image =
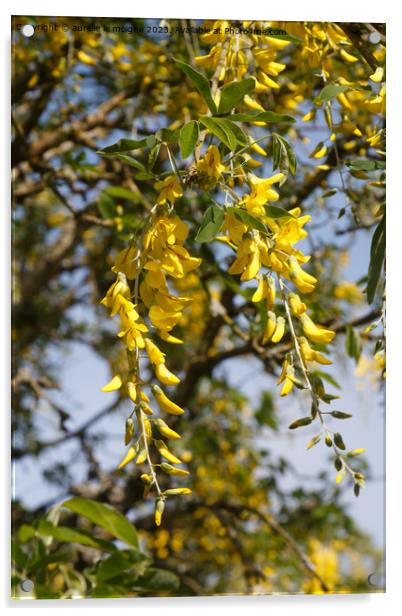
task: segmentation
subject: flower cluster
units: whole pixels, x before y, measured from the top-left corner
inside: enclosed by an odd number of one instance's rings
[[[175,327],[182,317],[184,307],[190,302],[189,298],[174,295],[169,289],[167,278],[180,279],[199,266],[201,260],[191,256],[183,244],[188,234],[188,226],[176,216],[168,214],[159,207],[157,213],[152,215],[138,244],[132,243],[117,255],[113,269],[117,277],[101,302],[110,310],[110,316],[120,316],[121,330],[117,335],[123,340],[127,351],[128,369],[126,374],[116,374],[102,390],[108,392],[122,389],[134,406],[126,421],[125,444],[130,447],[119,466],[120,470],[135,459],[137,465],[147,462],[150,471],[141,475],[146,496],[154,486],[157,493],[155,516],[156,525],[160,525],[166,497],[175,494],[189,494],[191,489],[179,487],[161,490],[155,470],[158,466],[166,474],[180,477],[188,475],[188,470],[175,466],[183,463],[169,448],[163,439],[176,440],[182,437],[168,425],[162,417],[155,417],[149,395],[145,392],[140,370],[140,350],[144,349],[158,381],[165,386],[173,386],[181,381],[166,365],[165,355],[150,337],[151,327],[163,341],[179,345],[183,341],[171,334],[171,330]],[[176,416],[184,413],[183,409],[169,398],[159,385],[151,384],[151,391],[154,399],[161,412]],[[159,188],[165,192],[159,203],[175,199],[174,184],[168,179]],[[147,309],[149,325],[145,323],[138,310],[141,305]],[[152,446],[159,457],[168,462],[154,463],[151,456]],[[134,289],[135,303],[127,280],[135,280]],[[137,427],[139,435],[136,439]]]
[[[318,280],[301,267],[310,259],[293,245],[308,236],[303,226],[311,219],[309,215],[301,216],[301,208],[294,208],[281,218],[273,218],[266,214],[264,204],[278,199],[278,194],[272,188],[272,184],[281,180],[282,173],[267,179],[250,179],[251,190],[238,205],[240,209],[245,206],[266,226],[266,234],[255,229],[250,230],[246,224],[236,218],[235,214],[226,214],[224,229],[227,233],[226,241],[237,252],[236,257],[229,269],[229,273],[238,274],[243,281],[257,280],[258,285],[251,298],[254,303],[264,302],[267,310],[264,330],[262,334],[262,343],[272,342],[276,343],[283,339],[286,328],[286,322],[284,316],[276,314],[274,310],[277,287],[273,273],[281,283],[282,295],[286,295],[286,300],[294,317],[298,319],[304,334],[298,338],[304,362],[313,361],[330,364],[331,362],[309,345],[307,338],[314,343],[325,344],[333,340],[335,332],[314,323],[307,313],[306,305],[301,299],[298,293],[285,291],[283,279],[292,283],[300,293],[312,293]],[[294,369],[292,364],[285,360],[279,384],[286,380],[281,396],[288,394],[297,380],[294,376]],[[260,273],[263,266],[267,269],[266,273]]]

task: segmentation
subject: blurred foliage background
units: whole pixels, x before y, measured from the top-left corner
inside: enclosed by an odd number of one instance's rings
[[[203,24],[186,20],[130,20],[15,17],[13,21],[13,404],[13,460],[17,466],[26,459],[33,467],[45,452],[74,441],[70,464],[79,459],[84,475],[78,482],[68,463],[62,461],[43,471],[43,501],[37,508],[30,508],[18,499],[13,501],[13,596],[48,598],[80,596],[187,595],[286,592],[368,592],[367,575],[378,568],[382,556],[344,508],[331,466],[310,469],[315,478],[314,488],[301,477],[297,489],[283,489],[282,476],[294,472],[290,451],[274,455],[270,445],[278,431],[287,430],[280,417],[281,403],[273,380],[291,343],[287,337],[272,350],[261,354],[251,340],[256,309],[247,290],[226,273],[231,260],[221,246],[193,242],[209,200],[205,191],[194,189],[178,201],[176,210],[190,225],[191,253],[203,259],[200,269],[177,282],[177,289],[194,297],[178,329],[186,344],[169,350],[170,366],[183,378],[174,400],[189,411],[180,420],[182,458],[190,471],[191,497],[169,501],[160,529],[153,524],[152,504],[143,499],[139,467],[105,471],[99,453],[108,437],[98,422],[109,416],[123,433],[127,402],[116,393],[109,404],[72,429],[77,413],[64,402],[57,353],[64,353],[72,343],[87,346],[115,372],[122,360],[120,344],[99,300],[112,282],[111,264],[155,201],[154,179],[167,169],[166,150],[135,151],[135,158],[148,173],[123,160],[99,155],[98,150],[124,137],[140,139],[166,127],[173,131],[206,111],[205,101],[174,63],[173,56],[195,66],[194,57],[210,54],[210,44],[195,29]],[[298,164],[297,171],[280,189],[282,208],[298,206],[314,217],[308,228],[312,270],[321,283],[308,300],[313,316],[339,333],[348,354],[380,384],[383,370],[383,290],[381,254],[365,267],[378,270],[369,306],[366,295],[367,276],[357,281],[344,281],[340,272],[358,233],[373,235],[383,217],[384,183],[383,178],[384,100],[377,82],[334,98],[337,117],[337,150],[330,139],[323,111],[313,103],[324,86],[322,63],[338,85],[363,84],[385,61],[385,30],[381,24],[347,24],[275,23],[270,26],[286,30],[290,44],[275,53],[286,69],[260,97],[265,109],[293,115],[298,122],[274,128],[293,145]],[[244,375],[250,355],[256,357],[268,380],[261,400],[247,396],[218,370],[229,359],[244,358]],[[65,505],[48,501],[46,485],[59,486]],[[24,37],[18,24],[31,23],[37,28],[32,39]],[[253,153],[264,169],[272,169],[270,145],[267,157]],[[91,374],[85,374],[77,387],[92,389]],[[45,403],[49,420],[48,430],[38,418]],[[319,161],[313,156],[323,139],[327,144]],[[210,78],[213,59],[201,66]],[[236,41],[246,49],[247,37],[239,34]],[[258,137],[267,133],[267,126],[254,128]],[[33,581],[33,588],[23,590],[26,579]]]

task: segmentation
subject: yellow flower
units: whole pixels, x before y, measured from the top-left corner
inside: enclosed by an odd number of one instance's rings
[[[180,381],[179,377],[178,377],[168,370],[165,364],[158,364],[155,369],[155,374],[159,381],[166,385],[174,385],[179,383]]]
[[[381,67],[377,67],[375,71],[369,78],[370,80],[376,83],[379,83],[383,81],[384,75],[384,69]]]
[[[155,184],[155,188],[160,191],[157,199],[157,203],[162,205],[166,203],[167,201],[173,204],[177,199],[183,195],[182,187],[178,179],[174,176],[170,175],[163,180]]]
[[[276,326],[275,330],[272,336],[271,340],[275,343],[279,342],[282,338],[284,334],[285,330],[285,319],[281,316],[280,315],[277,319]]]
[[[118,374],[112,378],[110,382],[109,382],[104,386],[102,387],[101,391],[104,392],[109,392],[117,390],[121,388],[122,386],[122,379],[120,375]]]
[[[162,410],[170,414],[177,415],[182,415],[185,411],[180,407],[168,398],[158,385],[152,385],[152,391],[161,409]]]
[[[268,311],[267,320],[263,336],[262,343],[265,344],[272,336],[275,331],[276,327],[276,316],[274,312],[270,311]]]
[[[292,379],[294,376],[294,368],[289,363],[287,359],[285,359],[282,366],[282,370],[279,378],[277,382],[278,386],[283,383],[283,386],[280,395],[282,397],[286,396],[293,389],[294,383]]]
[[[251,301],[256,303],[261,301],[266,298],[267,299],[269,287],[268,289],[268,284],[266,276],[262,276],[258,277],[258,285],[251,299]]]
[[[197,63],[199,65],[207,69],[215,70],[218,64],[220,57],[222,49],[221,45],[216,45],[209,50],[211,51],[207,54],[202,56],[197,56],[193,58]]]
[[[145,340],[145,348],[149,358],[151,362],[155,366],[165,362],[165,354],[161,352],[154,342],[147,338]]]
[[[309,156],[311,158],[316,158],[316,159],[324,157],[327,153],[328,150],[326,146],[321,142],[320,142]]]
[[[95,65],[97,64],[97,60],[82,50],[79,50],[77,54],[78,60],[83,63],[89,65]]]
[[[238,246],[237,257],[229,269],[229,274],[241,274],[241,280],[246,281],[255,278],[258,273],[261,266],[260,256],[256,239],[253,235],[252,237],[245,237]]]
[[[118,469],[121,469],[129,463],[134,460],[137,454],[137,448],[133,447],[130,447],[125,456],[118,466]]]
[[[162,498],[158,498],[156,502],[155,509],[155,522],[156,526],[160,526],[161,524],[162,517],[165,507],[165,502]]]
[[[299,340],[301,353],[303,358],[305,362],[311,361],[315,361],[320,364],[325,365],[331,365],[332,363],[331,361],[319,352],[311,348],[306,338],[302,336]]]
[[[335,287],[334,294],[336,298],[345,300],[352,304],[360,303],[363,299],[363,295],[361,291],[356,284],[346,281],[342,281]]]
[[[317,282],[317,279],[303,270],[300,266],[296,258],[292,256],[289,259],[289,272],[290,278],[301,292],[305,293],[309,293],[313,291]]]
[[[250,182],[251,188],[251,193],[245,196],[243,200],[247,209],[251,214],[264,217],[265,213],[263,206],[266,202],[278,200],[279,196],[277,192],[272,189],[272,185],[279,182],[283,179],[284,175],[283,173],[278,173],[271,177],[266,179],[259,178],[255,176],[251,176]]]
[[[335,336],[335,332],[327,329],[322,326],[315,324],[310,318],[307,314],[302,314],[300,318],[302,323],[303,330],[307,337],[314,342],[321,343],[325,344],[331,342]]]
[[[180,311],[170,312],[166,312],[159,306],[155,305],[151,307],[149,313],[149,317],[154,326],[161,330],[170,331],[178,322],[182,316]]]
[[[134,279],[136,274],[136,264],[138,251],[134,246],[130,245],[119,253],[116,258],[114,266],[112,267],[112,271],[117,272],[121,272],[125,274],[128,279]]]
[[[177,439],[181,439],[181,436],[176,432],[169,427],[162,419],[159,418],[155,420],[155,424],[159,432],[164,436],[169,439],[175,440]]]
[[[354,63],[358,61],[358,58],[357,58],[351,54],[350,54],[343,49],[341,49],[340,52],[340,54],[345,61],[352,63]]]
[[[302,302],[300,298],[297,294],[293,293],[289,293],[288,297],[289,301],[289,304],[293,314],[296,316],[301,316],[306,310],[306,304]]]
[[[175,464],[180,464],[182,461],[174,455],[170,451],[166,445],[162,440],[155,440],[155,445],[159,452],[162,457]]]
[[[145,345],[144,339],[142,334],[148,332],[148,328],[145,324],[137,322],[139,315],[134,310],[127,313],[120,313],[123,329],[118,333],[118,337],[123,338],[127,347],[130,351],[134,351],[137,347],[143,349]]]
[[[199,172],[205,173],[209,176],[217,180],[221,175],[225,169],[225,167],[222,163],[220,153],[218,147],[215,145],[210,145],[204,157],[199,160],[197,164],[197,168]]]
[[[189,475],[189,471],[183,470],[185,469],[180,469],[176,468],[170,464],[163,462],[162,464],[161,462],[161,467],[166,473],[170,475],[181,476],[185,476]]]

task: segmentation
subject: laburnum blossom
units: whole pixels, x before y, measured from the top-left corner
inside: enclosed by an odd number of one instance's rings
[[[160,417],[155,418],[150,397],[144,391],[140,371],[140,350],[144,349],[157,380],[166,387],[177,385],[181,379],[166,366],[166,356],[152,339],[150,329],[154,328],[160,338],[169,343],[179,344],[183,342],[169,332],[182,320],[184,307],[190,302],[189,298],[175,295],[168,285],[167,277],[181,279],[200,264],[201,259],[192,257],[183,244],[188,235],[188,226],[176,216],[157,213],[152,215],[137,246],[131,245],[118,254],[112,269],[118,276],[101,301],[110,311],[111,316],[119,316],[122,330],[118,333],[127,350],[127,370],[117,373],[102,389],[105,393],[121,390],[135,407],[127,418],[124,443],[130,447],[117,468],[121,469],[133,462],[138,465],[145,463],[149,465],[150,473],[142,473],[140,477],[144,485],[145,497],[154,486],[157,493],[155,521],[158,526],[161,522],[166,496],[192,493],[188,488],[173,488],[161,491],[149,451],[154,445],[159,454],[169,461],[157,465],[166,474],[181,477],[187,476],[189,471],[172,465],[183,463],[168,448],[163,441],[155,437],[154,430],[167,439],[181,439],[180,435]],[[170,415],[182,415],[185,411],[178,405],[157,385],[153,383],[151,391],[159,410]],[[166,193],[162,199],[172,200],[170,177],[158,186]],[[134,304],[127,278],[135,278]],[[145,323],[144,307],[150,324]],[[136,431],[133,414],[138,422]]]
[[[239,243],[237,251],[237,257],[229,269],[229,274],[241,274],[241,280],[245,281],[250,280],[256,277],[261,267],[261,260],[256,237],[251,234],[251,237],[246,237]]]
[[[283,384],[280,394],[281,398],[287,395],[292,391],[295,383],[295,373],[294,368],[289,362],[286,357],[283,363],[281,373],[277,382],[278,385]]]
[[[272,188],[272,185],[281,181],[284,177],[284,173],[279,173],[265,179],[259,178],[253,175],[248,179],[251,187],[251,192],[244,197],[243,201],[249,213],[254,215],[261,216],[265,215],[264,205],[268,202],[273,201],[277,201],[279,197],[278,193]]]
[[[215,145],[210,145],[204,157],[199,160],[197,164],[197,169],[199,172],[204,173],[215,180],[219,179],[225,168],[221,161],[221,156],[218,147]]]
[[[160,192],[157,198],[157,203],[161,205],[165,204],[167,202],[174,204],[177,199],[183,195],[182,187],[178,179],[173,175],[169,175],[162,181],[156,183],[155,188],[160,191]]]

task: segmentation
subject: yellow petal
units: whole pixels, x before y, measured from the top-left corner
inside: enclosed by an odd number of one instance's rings
[[[121,375],[117,375],[113,377],[111,381],[106,384],[101,390],[103,392],[109,392],[117,390],[121,388],[122,386],[122,380],[120,376]]]
[[[174,385],[179,383],[180,379],[166,368],[165,364],[158,364],[155,369],[155,374],[159,381],[166,385]]]
[[[369,78],[370,80],[376,83],[379,83],[383,81],[384,75],[384,69],[381,67],[377,67],[375,71]]]
[[[134,459],[137,453],[137,449],[134,447],[130,447],[122,461],[120,463],[117,469],[121,469]]]
[[[275,343],[279,342],[282,338],[284,334],[285,330],[285,320],[283,317],[279,316],[277,319],[277,323],[274,334],[272,336],[272,342]]]

